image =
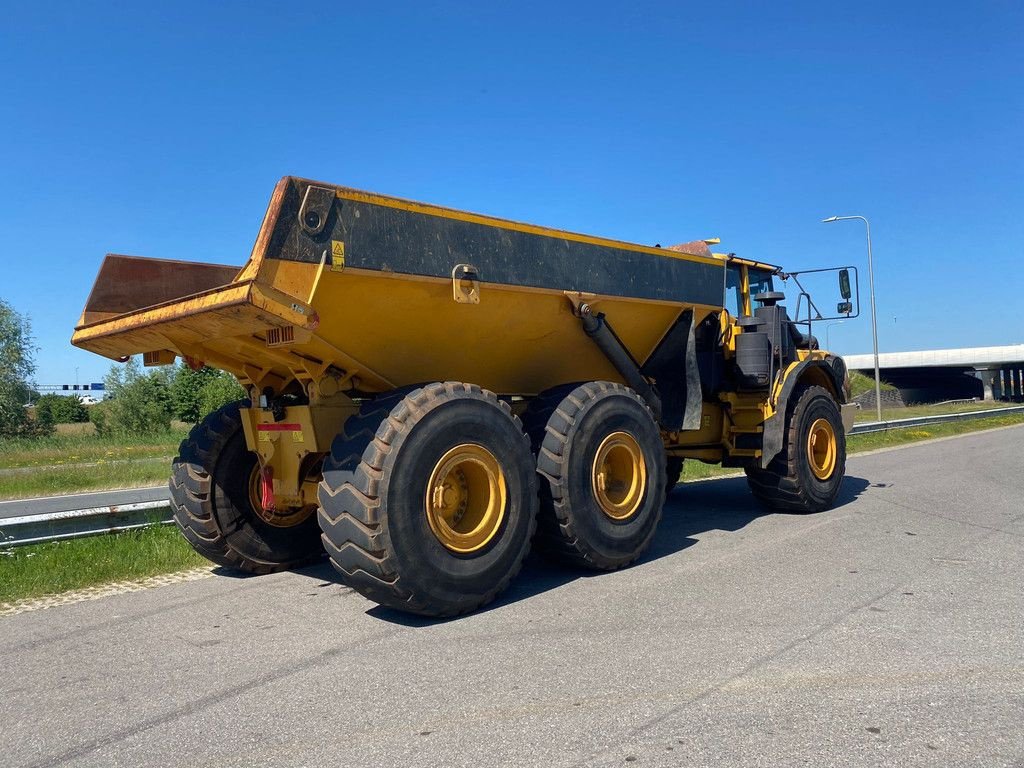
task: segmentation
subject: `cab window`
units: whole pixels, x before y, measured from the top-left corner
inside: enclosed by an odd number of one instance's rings
[[[759,294],[773,291],[773,286],[772,273],[757,269],[752,267],[748,269],[749,291],[752,308],[759,306],[752,300]]]
[[[741,266],[737,264],[731,264],[727,268],[724,306],[733,317],[739,317],[743,315],[742,280]]]

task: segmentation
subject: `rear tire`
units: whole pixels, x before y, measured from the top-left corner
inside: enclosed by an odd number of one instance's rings
[[[384,395],[367,403],[345,425],[326,461],[319,496],[323,545],[344,582],[380,605],[427,616],[452,616],[471,611],[493,600],[520,570],[536,526],[537,484],[527,438],[507,403],[475,385],[448,382],[429,384]]]
[[[553,410],[546,407],[552,396],[540,395],[526,417],[533,437],[540,484],[541,507],[536,544],[540,550],[593,570],[615,570],[636,560],[648,546],[660,520],[664,501],[666,476],[664,447],[658,427],[649,408],[634,391],[618,383],[590,382],[555,393],[562,396]],[[548,414],[546,422],[540,427],[541,415]]]
[[[832,506],[840,488],[845,471],[846,441],[839,409],[832,394],[820,386],[810,386],[794,392],[787,416],[784,447],[765,469],[755,467],[746,469],[748,485],[755,496],[770,507],[789,511],[809,513],[825,510]]]
[[[174,519],[184,536],[198,553],[217,564],[256,574],[263,574],[295,567],[322,557],[315,515],[310,514],[295,526],[283,527],[269,524],[258,516],[252,504],[249,482],[258,459],[246,446],[239,409],[249,404],[243,401],[226,405],[205,417],[179,446],[179,455],[174,459],[169,487]]]

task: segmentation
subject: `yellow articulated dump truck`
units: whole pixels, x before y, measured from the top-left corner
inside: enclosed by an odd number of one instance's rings
[[[194,548],[213,562],[257,574],[293,567],[327,555],[347,585],[384,606],[426,615],[452,616],[481,607],[508,586],[532,546],[593,570],[619,569],[640,557],[656,532],[667,491],[678,482],[685,458],[745,469],[753,495],[775,508],[810,513],[833,505],[845,471],[845,433],[853,420],[844,361],[818,348],[810,323],[824,318],[801,287],[796,316],[806,296],[807,319],[789,318],[779,288],[797,275],[764,263],[711,252],[709,240],[662,248],[586,236],[286,176],[276,187],[249,259],[242,268],[113,255],[106,256],[71,343],[117,361],[141,354],[146,365],[209,365],[234,374],[250,395],[211,414],[192,430],[173,463],[169,489],[177,525]],[[840,315],[854,314],[849,268],[839,270]]]

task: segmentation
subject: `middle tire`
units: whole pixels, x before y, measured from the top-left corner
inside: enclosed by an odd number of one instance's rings
[[[447,381],[399,390],[368,401],[344,426],[325,462],[319,494],[319,519],[326,551],[345,583],[377,603],[404,611],[431,616],[452,616],[471,611],[489,602],[510,583],[527,555],[536,524],[537,485],[529,443],[508,404],[475,385]]]
[[[554,397],[539,395],[523,417],[533,438],[538,472],[541,476],[541,505],[537,541],[541,549],[596,570],[615,570],[632,562],[648,547],[661,517],[665,494],[666,472],[665,451],[658,426],[649,408],[633,390],[615,382],[590,382],[579,385],[566,394],[564,389],[553,391]],[[550,400],[557,398],[559,404],[550,409]]]

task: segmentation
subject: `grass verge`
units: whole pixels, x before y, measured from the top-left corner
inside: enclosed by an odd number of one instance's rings
[[[976,401],[963,403],[932,405],[916,405],[899,408],[883,408],[882,415],[883,420],[887,421],[924,416],[929,416],[985,410],[992,410],[1002,407],[1010,407],[1015,404],[987,401]],[[855,418],[856,422],[875,422],[877,417],[875,409],[871,406],[858,411]]]
[[[111,535],[33,545],[0,551],[0,602],[35,597],[100,584],[175,572],[208,564],[206,560],[194,552],[181,536],[175,526],[156,526],[151,528]],[[1009,414],[1002,416],[866,435],[856,435],[848,437],[848,452],[853,453],[916,442],[922,440],[1024,423],[1024,414]],[[684,466],[683,481],[694,480],[736,473],[737,469],[729,469],[688,460]]]
[[[182,424],[166,432],[147,436],[99,436],[86,429],[59,432],[51,436],[35,439],[0,439],[0,469],[24,467],[58,467],[64,465],[144,458],[167,457],[169,461],[176,451],[181,440],[187,436],[187,428]],[[62,426],[85,428],[93,425],[61,425]]]
[[[123,533],[31,545],[0,551],[0,603],[35,597],[111,582],[141,578],[198,567],[210,564],[191,548],[175,526],[162,525]]]
[[[91,430],[92,424],[58,425],[64,428],[54,435],[38,439],[0,439],[0,499],[11,499],[163,484],[169,476],[171,462],[180,442],[187,434],[187,425],[177,423],[168,432],[145,436],[97,436]]]
[[[0,474],[0,500],[26,498],[122,488],[132,488],[166,484],[170,474],[171,460],[169,456],[150,460],[146,459],[113,463],[102,462],[90,465],[51,466],[28,472]]]
[[[929,439],[967,433],[1020,424],[1024,424],[1024,413],[1013,413],[1004,415],[982,418],[969,421],[951,422],[866,434],[852,435],[847,438],[848,453],[853,453],[916,442]]]

